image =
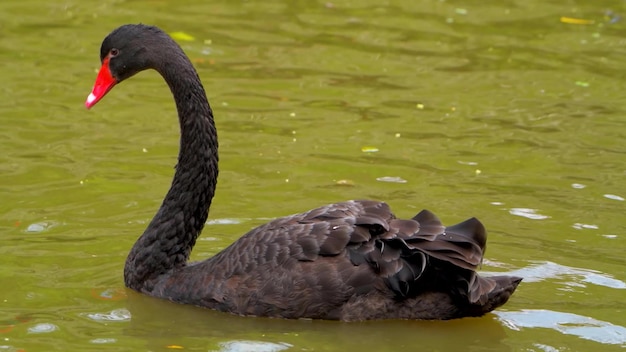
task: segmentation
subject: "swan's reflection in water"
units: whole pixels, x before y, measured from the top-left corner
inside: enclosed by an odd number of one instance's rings
[[[124,335],[133,339],[139,338],[145,342],[144,349],[156,351],[164,350],[169,346],[179,346],[187,350],[220,351],[298,351],[303,350],[343,351],[347,350],[380,351],[402,348],[409,350],[419,349],[426,351],[450,351],[465,347],[469,343],[490,350],[504,351],[511,350],[505,343],[508,330],[497,317],[491,314],[481,318],[470,318],[447,321],[372,321],[360,323],[344,323],[333,321],[289,320],[235,316],[230,314],[189,306],[181,305],[150,297],[128,290],[127,308],[130,315],[130,321],[128,327],[124,329]]]

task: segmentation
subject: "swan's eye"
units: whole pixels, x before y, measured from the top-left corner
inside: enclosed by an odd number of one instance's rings
[[[114,57],[118,55],[119,54],[119,50],[115,48],[114,48],[110,50],[110,57]]]

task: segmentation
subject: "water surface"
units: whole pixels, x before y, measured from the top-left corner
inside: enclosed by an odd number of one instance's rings
[[[400,351],[404,350],[555,351],[622,350],[626,345],[625,290],[626,174],[625,73],[625,4],[612,1],[359,1],[101,1],[97,2],[26,0],[0,3],[0,150],[0,256],[0,351],[160,351],[182,349],[196,351]],[[201,260],[219,251],[252,227],[271,219],[340,200],[370,198],[388,201],[398,216],[408,217],[427,207],[449,225],[476,215],[489,229],[489,245],[482,271],[514,273],[526,278],[509,303],[486,317],[444,322],[395,321],[348,324],[329,322],[243,318],[160,301],[125,290],[121,279],[125,255],[158,207],[172,177],[178,145],[174,107],[168,88],[155,72],[146,72],[120,85],[90,112],[82,106],[97,74],[100,40],[117,25],[140,22],[155,24],[171,33],[182,32],[179,41],[198,69],[215,113],[220,136],[221,174],[209,222],[192,255]]]

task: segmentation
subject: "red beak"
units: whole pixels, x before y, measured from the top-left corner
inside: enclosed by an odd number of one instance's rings
[[[117,82],[112,76],[109,67],[109,59],[107,56],[103,61],[102,65],[97,76],[97,78],[91,93],[89,95],[84,105],[89,109],[105,96],[113,87]]]

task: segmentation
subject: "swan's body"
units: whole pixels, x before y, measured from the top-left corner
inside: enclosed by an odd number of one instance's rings
[[[366,200],[332,204],[299,214],[277,219],[252,230],[214,257],[198,263],[188,263],[190,252],[205,223],[216,185],[218,171],[217,138],[212,112],[195,69],[178,45],[159,28],[141,25],[127,25],[114,30],[104,41],[101,48],[102,67],[86,105],[92,107],[116,84],[142,70],[152,68],[162,74],[174,95],[180,120],[181,144],[178,162],[172,185],[159,210],[128,256],[124,270],[125,284],[130,288],[152,296],[243,315],[297,318],[354,320],[401,318],[412,319],[447,319],[482,315],[506,303],[522,278],[504,276],[482,278],[475,271],[483,256],[487,236],[482,225],[476,218],[446,229],[431,212],[423,211],[410,220],[397,220],[385,203]]]

